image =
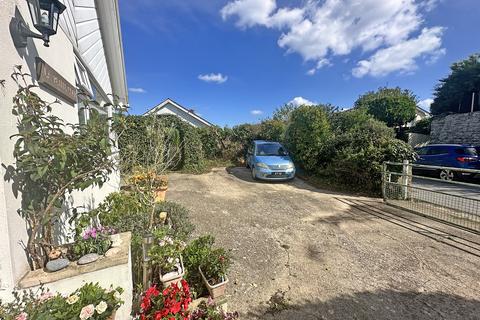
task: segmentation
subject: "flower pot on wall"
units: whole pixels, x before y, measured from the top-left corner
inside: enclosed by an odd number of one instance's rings
[[[176,283],[182,279],[185,273],[182,256],[180,254],[179,262],[176,266],[175,270],[171,271],[168,271],[160,270],[159,278],[164,288],[169,287],[172,283]]]
[[[199,266],[199,271],[203,280],[203,281],[207,288],[212,299],[216,299],[220,298],[225,295],[226,287],[227,283],[229,282],[228,278],[225,277],[222,282],[213,285],[209,283],[205,276],[200,267]]]
[[[161,202],[165,201],[166,195],[166,193],[168,189],[168,187],[163,187],[156,189],[154,192],[154,201],[157,202]]]

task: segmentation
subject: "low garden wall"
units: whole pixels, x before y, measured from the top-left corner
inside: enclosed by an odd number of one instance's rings
[[[430,143],[442,143],[467,144],[480,145],[480,111],[470,113],[462,113],[443,116],[438,116],[433,119],[431,125],[431,139]]]
[[[61,294],[69,294],[86,283],[92,282],[96,283],[105,288],[114,287],[121,287],[125,290],[121,297],[124,303],[116,313],[116,320],[131,319],[130,314],[132,307],[132,295],[133,289],[131,267],[131,255],[130,250],[131,236],[130,232],[120,234],[121,243],[119,247],[119,251],[114,255],[109,257],[103,257],[95,262],[90,264],[80,266],[73,262],[65,269],[55,272],[46,272],[41,269],[29,272],[21,279],[18,285],[18,289],[33,289],[37,288],[41,285],[53,292],[57,292]]]

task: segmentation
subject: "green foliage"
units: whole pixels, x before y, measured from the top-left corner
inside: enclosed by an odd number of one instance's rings
[[[479,111],[480,91],[480,53],[476,53],[464,60],[452,64],[450,68],[452,72],[445,78],[441,79],[434,89],[434,101],[431,106],[431,112],[435,115],[451,112],[470,112],[471,106],[472,92],[476,92],[476,98],[474,102],[474,110]]]
[[[322,106],[301,106],[291,112],[290,117],[285,134],[286,147],[292,152],[294,159],[300,165],[307,170],[314,170],[318,164],[321,157],[324,143],[330,135],[330,126],[328,120],[327,113]]]
[[[183,143],[183,151],[182,156],[183,158],[182,169],[188,172],[199,173],[203,171],[205,166],[203,149],[202,146],[202,142],[199,132],[192,127],[183,131],[183,137],[182,135]]]
[[[153,230],[153,236],[154,242],[149,251],[148,250],[148,255],[153,263],[158,266],[163,273],[167,273],[173,271],[176,265],[178,265],[180,261],[179,259],[182,252],[185,246],[185,243],[173,237],[169,229],[165,227],[161,227]]]
[[[192,292],[197,296],[201,296],[206,293],[206,289],[198,269],[206,259],[212,249],[215,240],[213,236],[209,235],[205,235],[207,236],[202,236],[188,244],[183,252],[184,265],[186,270],[185,279],[189,284],[192,289]]]
[[[189,210],[183,206],[177,203],[168,201],[164,201],[156,204],[154,209],[156,216],[160,216],[160,212],[166,212],[167,216],[168,222],[172,228],[171,233],[175,238],[186,242],[196,227],[190,222],[189,215]]]
[[[286,123],[282,121],[278,120],[270,119],[269,120],[265,120],[260,123],[260,130],[259,135],[261,139],[271,141],[276,141],[280,142],[283,141],[286,128]]]
[[[368,121],[374,117],[367,113],[366,109],[358,109],[354,108],[348,110],[331,114],[330,118],[330,122],[332,130],[335,134],[341,134],[354,129],[365,124]]]
[[[202,146],[202,138],[197,128],[195,128],[184,122],[177,117],[172,115],[150,116],[128,116],[117,117],[115,124],[116,127],[125,129],[123,133],[119,138],[119,142],[121,162],[124,174],[131,172],[138,167],[143,167],[158,174],[162,174],[167,170],[185,170],[191,172],[201,172],[204,167],[204,154]]]
[[[6,320],[32,319],[39,320],[89,319],[96,320],[104,320],[109,319],[112,315],[123,303],[120,296],[123,292],[123,288],[118,287],[115,289],[111,288],[107,290],[101,287],[97,284],[87,283],[65,298],[59,294],[55,295],[43,289],[39,292],[35,292],[31,290],[22,293],[14,292],[15,300],[8,304],[2,304],[0,307],[0,316]]]
[[[200,136],[203,151],[206,158],[210,160],[214,159],[218,159],[222,158],[223,138],[223,129],[219,127],[215,126],[209,127],[202,127],[197,129],[197,131]]]
[[[349,186],[354,190],[378,194],[380,190],[382,165],[384,161],[393,161],[412,160],[414,156],[413,149],[407,144],[399,140],[394,138],[394,132],[383,123],[374,119],[367,119],[366,121],[355,126],[342,134],[338,134],[328,141],[328,144],[325,149],[329,159],[318,172],[321,175],[334,180],[338,183]]]
[[[62,212],[61,208],[65,200],[66,193],[76,190],[82,190],[95,185],[101,186],[108,178],[109,174],[113,171],[112,144],[109,138],[107,122],[96,112],[92,110],[91,119],[86,125],[66,124],[60,119],[52,114],[52,104],[46,103],[35,93],[30,90],[36,86],[27,84],[26,76],[19,67],[12,76],[17,82],[18,89],[13,101],[12,113],[18,117],[18,134],[11,137],[15,139],[13,155],[16,161],[15,166],[9,166],[7,172],[7,179],[12,180],[15,194],[22,193],[22,206],[20,213],[27,223],[29,237],[26,247],[33,268],[43,267],[45,260],[45,254],[51,249],[53,240],[51,231],[55,223],[59,223],[59,217]]]
[[[377,119],[386,123],[390,127],[402,126],[415,118],[416,112],[417,97],[410,90],[403,90],[399,88],[388,88],[384,87],[375,92],[370,91],[359,97],[355,104],[355,108],[363,108]]]
[[[112,242],[110,237],[114,232],[114,230],[110,228],[100,227],[99,228],[93,227],[89,227],[82,232],[81,238],[77,233],[77,237],[74,244],[72,248],[73,258],[76,259],[86,254],[92,253],[96,253],[103,256],[110,247]]]
[[[409,128],[409,132],[414,133],[424,134],[429,135],[431,130],[431,126],[432,118],[430,117],[428,118],[422,119],[417,122],[416,124]]]
[[[204,258],[200,266],[203,273],[210,285],[215,285],[224,281],[227,276],[228,271],[232,264],[232,260],[230,252],[222,248],[214,248],[208,252]]]
[[[289,120],[291,112],[297,108],[295,105],[291,104],[286,104],[282,106],[277,108],[274,112],[272,116],[272,119],[286,123]]]

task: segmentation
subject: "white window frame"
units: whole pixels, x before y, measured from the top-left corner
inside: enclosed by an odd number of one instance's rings
[[[93,92],[92,88],[86,68],[83,65],[79,60],[80,59],[76,58],[75,69],[76,78],[77,86],[86,91],[90,96],[91,97],[93,97]]]

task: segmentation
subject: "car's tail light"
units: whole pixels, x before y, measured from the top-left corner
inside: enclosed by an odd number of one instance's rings
[[[456,157],[457,161],[464,163],[467,162],[471,162],[478,161],[478,159],[474,157]]]

